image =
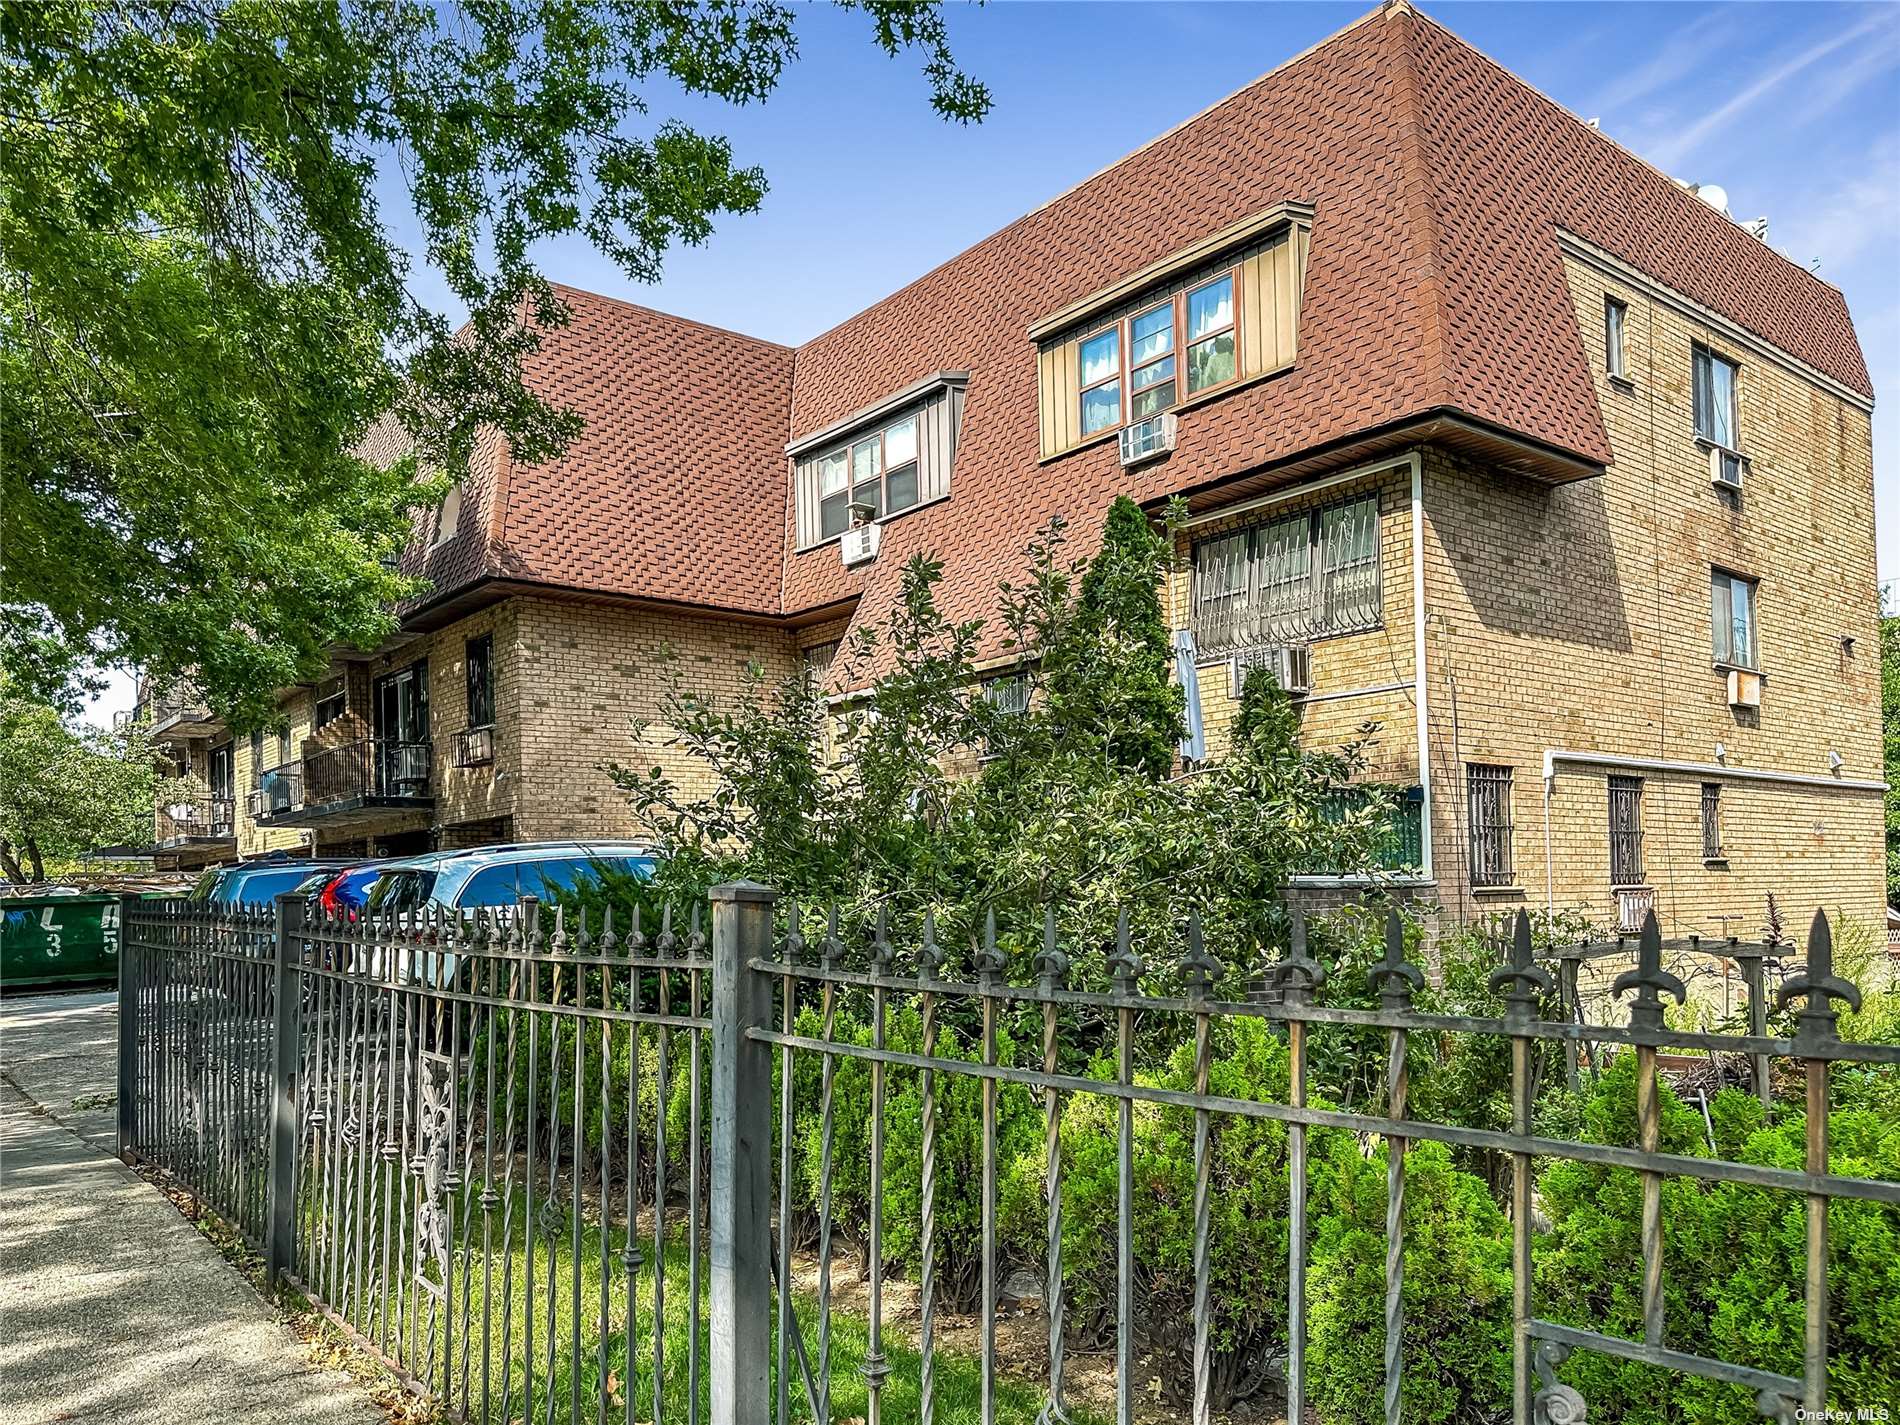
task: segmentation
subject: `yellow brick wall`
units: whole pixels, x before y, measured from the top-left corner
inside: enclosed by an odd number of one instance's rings
[[[302,850],[313,842],[309,828],[259,827],[251,818],[248,811],[249,795],[256,787],[260,760],[253,757],[251,737],[240,734],[233,739],[234,782],[237,853],[243,860],[273,852]],[[300,755],[302,740],[311,733],[315,703],[309,689],[298,689],[280,700],[279,710],[290,730],[290,756],[293,760]],[[267,731],[262,738],[261,765],[266,770],[279,764],[279,741],[276,731]]]
[[[1752,769],[1830,778],[1829,750],[1843,757],[1839,779],[1879,779],[1878,654],[1870,426],[1867,414],[1761,352],[1736,346],[1668,304],[1571,261],[1567,273],[1616,458],[1605,476],[1552,489],[1435,446],[1421,449],[1428,726],[1435,875],[1442,904],[1461,917],[1524,904],[1578,909],[1607,924],[1616,913],[1609,876],[1608,767],[1558,762],[1550,791],[1547,865],[1543,760],[1550,749],[1699,764],[1722,762],[1723,774],[1642,772],[1645,870],[1667,933],[1755,933],[1773,890],[1792,924],[1821,903],[1871,921],[1885,897],[1879,792],[1776,784],[1728,774]],[[1403,465],[1196,526],[1178,547],[1185,567],[1193,540],[1379,488],[1384,628],[1312,646],[1313,695],[1301,708],[1308,746],[1338,746],[1376,722],[1367,775],[1399,783],[1417,779],[1409,469]],[[1739,362],[1739,444],[1753,464],[1739,499],[1710,487],[1706,452],[1694,442],[1690,346],[1698,341]],[[1711,566],[1759,578],[1758,657],[1766,682],[1759,711],[1733,709],[1711,651]],[[1476,761],[1513,767],[1513,889],[1472,892],[1467,881],[1465,766]],[[1234,709],[1225,664],[1207,662],[1198,677],[1211,754],[1221,755]],[[1604,375],[1604,296],[1626,302],[1626,383]],[[1702,781],[1721,783],[1723,860],[1704,864],[1700,814]],[[1191,575],[1184,567],[1168,581],[1172,623],[1189,626]]]
[[[1864,413],[1761,354],[1726,341],[1679,310],[1572,261],[1568,278],[1616,459],[1604,477],[1549,490],[1435,450],[1425,460],[1428,697],[1440,892],[1457,912],[1514,902],[1510,895],[1464,893],[1464,764],[1493,761],[1514,767],[1514,856],[1523,899],[1611,917],[1606,767],[1558,765],[1551,791],[1548,886],[1541,773],[1546,749],[1715,764],[1720,743],[1725,767],[1830,777],[1829,750],[1843,757],[1842,779],[1881,776],[1870,422]],[[1698,774],[1644,774],[1645,869],[1667,934],[1759,929],[1770,890],[1802,923],[1817,903],[1873,920],[1884,902],[1880,798],[1877,792],[1785,786],[1720,775],[1726,864],[1703,864]],[[1714,489],[1692,431],[1691,344],[1698,341],[1739,362],[1739,443],[1753,463],[1739,498]],[[1760,710],[1732,709],[1711,652],[1710,566],[1758,577],[1758,660],[1766,679]],[[1627,302],[1627,386],[1605,376],[1603,310],[1606,291]]]
[[[826,640],[771,627],[581,602],[526,599],[516,601],[521,785],[516,797],[515,830],[519,839],[631,836],[636,830],[626,796],[613,785],[601,764],[613,761],[637,770],[661,765],[688,793],[713,791],[713,779],[700,761],[668,743],[672,731],[658,721],[675,677],[683,691],[720,701],[737,698],[744,689],[748,664],[758,664],[774,683],[795,671],[797,646]]]

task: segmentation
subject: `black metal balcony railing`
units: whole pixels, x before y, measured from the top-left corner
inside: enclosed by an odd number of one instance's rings
[[[209,724],[214,720],[206,699],[197,687],[188,681],[181,681],[165,686],[147,685],[141,688],[136,705],[129,714],[115,716],[115,731],[129,724],[140,724],[153,734],[161,734],[175,727]]]
[[[372,737],[314,750],[299,760],[264,770],[252,795],[252,816],[266,821],[301,820],[305,813],[320,814],[366,804],[397,805],[427,802],[432,794],[432,742]]]
[[[469,768],[493,764],[495,748],[495,729],[492,724],[463,729],[455,734],[453,765],[458,768]]]
[[[166,803],[158,808],[156,831],[159,844],[197,840],[229,840],[234,834],[234,801],[230,797],[212,797]]]

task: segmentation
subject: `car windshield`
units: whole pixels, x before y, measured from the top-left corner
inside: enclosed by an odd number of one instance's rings
[[[196,901],[211,901],[224,873],[221,869],[207,870],[196,883],[189,894],[189,899]]]
[[[255,906],[267,904],[280,894],[294,889],[311,873],[308,867],[292,867],[276,870],[254,872],[238,877],[219,888],[217,899],[222,903]]]

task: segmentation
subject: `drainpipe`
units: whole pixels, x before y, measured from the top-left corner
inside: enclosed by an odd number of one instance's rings
[[[1418,760],[1421,789],[1421,872],[1426,879],[1434,878],[1432,819],[1434,801],[1430,771],[1426,667],[1426,627],[1422,475],[1422,455],[1415,449],[1408,457],[1410,470],[1414,651],[1414,682]]]

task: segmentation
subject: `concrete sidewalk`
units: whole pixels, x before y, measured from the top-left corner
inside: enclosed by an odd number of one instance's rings
[[[166,1200],[113,1157],[116,1002],[110,994],[62,994],[0,1000],[0,1425],[138,1420],[156,1425],[301,1425],[375,1425],[384,1418],[350,1376],[312,1365],[304,1346],[240,1275]]]

